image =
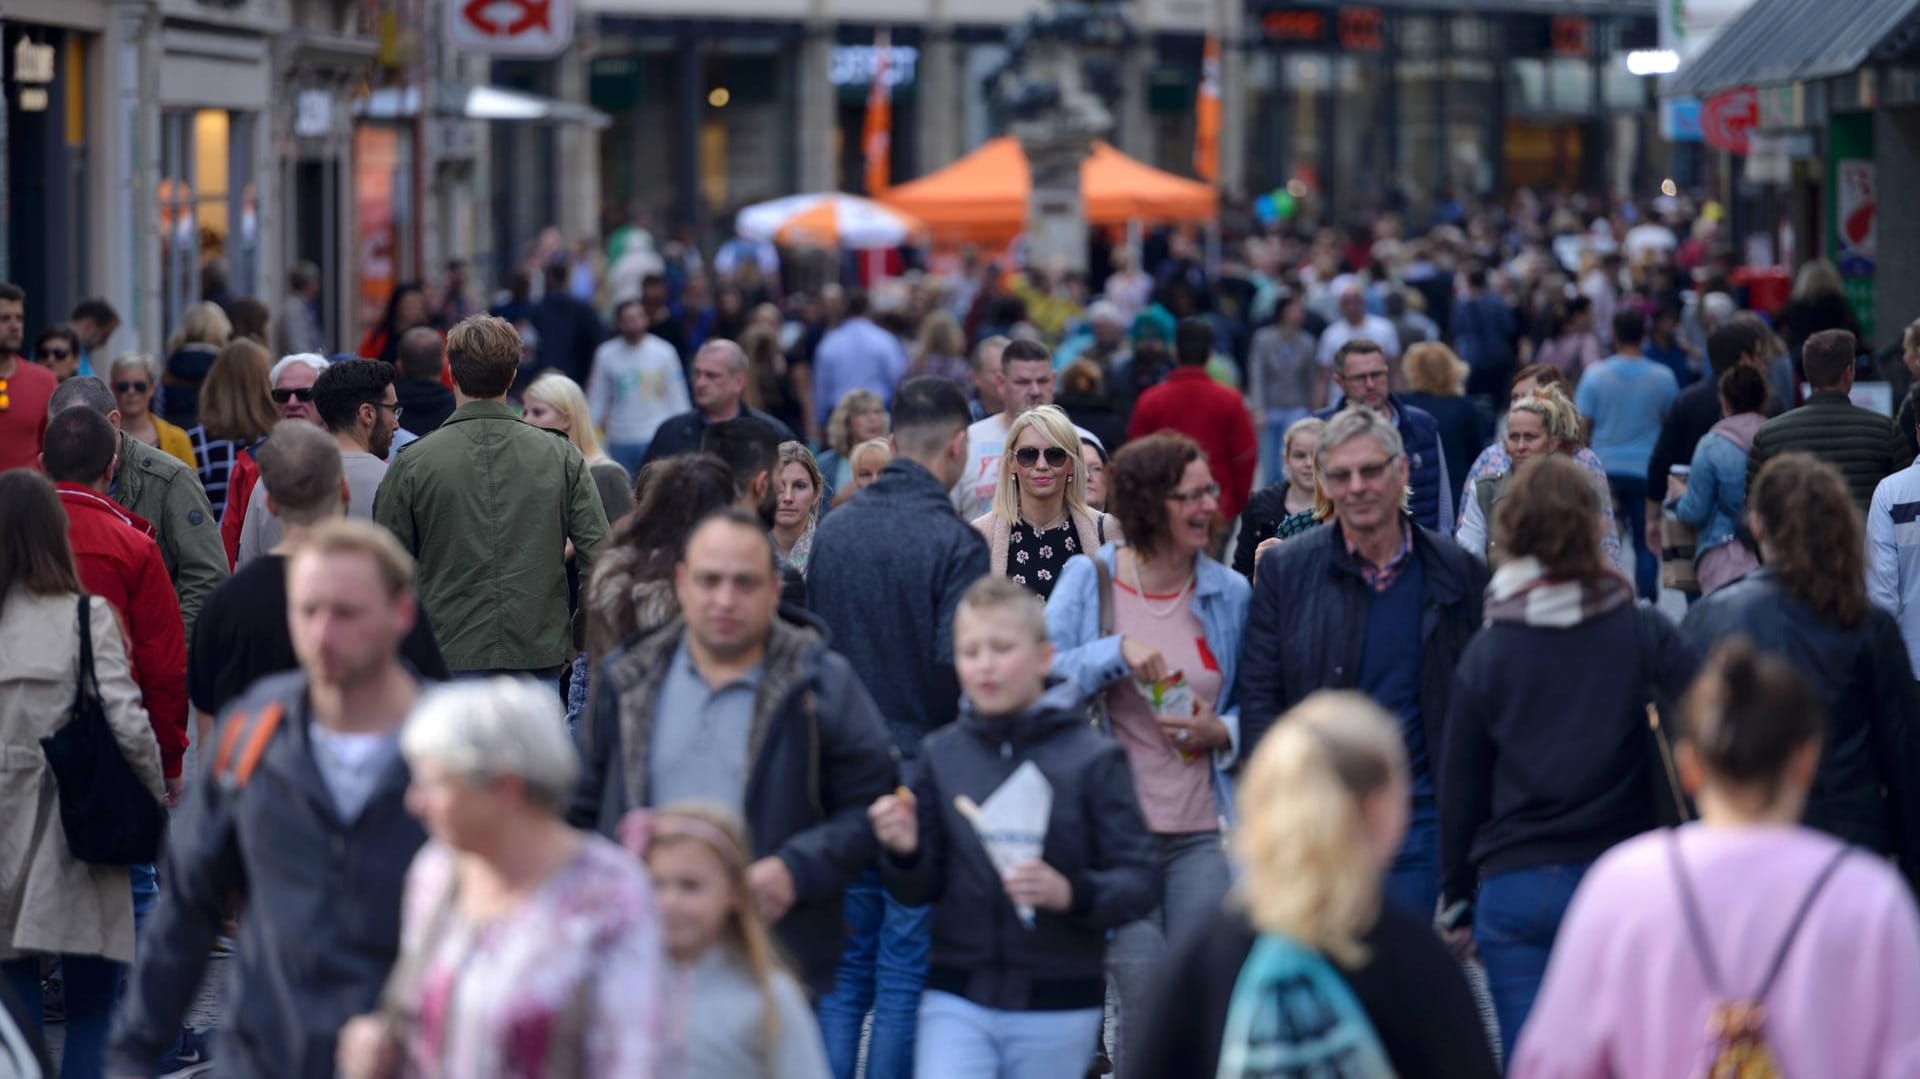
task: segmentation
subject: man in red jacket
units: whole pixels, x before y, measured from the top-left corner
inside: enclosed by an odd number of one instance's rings
[[[81,583],[89,593],[106,598],[117,612],[127,638],[134,676],[159,744],[170,803],[181,791],[182,760],[187,744],[186,649],[181,610],[150,524],[121,507],[106,495],[116,465],[117,435],[108,420],[90,409],[68,409],[50,418],[40,458],[42,466],[53,481],[69,521],[68,533]]]
[[[1225,531],[1243,510],[1251,491],[1258,457],[1257,443],[1248,407],[1239,393],[1214,381],[1205,369],[1212,353],[1213,331],[1205,319],[1189,318],[1179,324],[1174,338],[1178,365],[1162,382],[1140,395],[1128,428],[1129,441],[1163,430],[1175,430],[1190,436],[1205,450],[1215,482],[1219,485],[1220,520],[1216,524],[1216,542],[1223,540]]]

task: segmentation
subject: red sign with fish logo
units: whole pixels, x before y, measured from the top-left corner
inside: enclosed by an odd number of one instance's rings
[[[458,47],[501,56],[549,57],[562,52],[572,42],[573,0],[449,0],[448,26],[450,42]]]

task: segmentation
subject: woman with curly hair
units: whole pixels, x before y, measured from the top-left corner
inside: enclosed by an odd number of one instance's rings
[[[836,493],[834,504],[842,503],[852,489],[851,449],[856,445],[888,434],[889,419],[885,404],[875,392],[855,388],[843,395],[829,416],[826,433],[827,451],[819,455],[818,464],[828,489]]]
[[[1812,684],[1831,718],[1803,821],[1858,846],[1896,857],[1910,879],[1920,875],[1920,706],[1899,627],[1891,614],[1869,603],[1865,585],[1864,527],[1844,479],[1834,466],[1803,453],[1787,453],[1770,460],[1757,476],[1747,499],[1747,520],[1760,549],[1763,568],[1694,604],[1683,623],[1683,634],[1700,649],[1737,635],[1749,638],[1757,648],[1787,660]]]

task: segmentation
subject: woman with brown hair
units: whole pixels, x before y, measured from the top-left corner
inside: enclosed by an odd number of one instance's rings
[[[1094,554],[1069,560],[1047,604],[1048,634],[1056,650],[1053,669],[1105,704],[1108,729],[1124,749],[1164,882],[1162,903],[1144,919],[1119,929],[1107,959],[1123,1022],[1145,1023],[1148,985],[1172,942],[1214,918],[1230,882],[1221,840],[1231,796],[1224,773],[1241,751],[1236,671],[1252,591],[1246,579],[1207,555],[1220,492],[1200,445],[1182,434],[1163,432],[1130,442],[1114,454],[1108,473],[1112,512],[1126,538],[1126,547],[1109,541]]]
[[[610,540],[596,565],[587,592],[587,650],[595,664],[628,641],[662,627],[680,614],[673,586],[674,566],[693,527],[705,516],[734,503],[736,496],[731,469],[713,454],[694,453],[657,461],[643,467],[634,487],[635,510],[616,523]]]
[[[65,978],[65,1043],[62,1076],[79,1078],[101,1075],[108,1027],[121,973],[135,952],[133,906],[128,867],[81,862],[71,853],[61,814],[56,781],[40,741],[68,723],[81,669],[81,631],[89,637],[99,698],[116,748],[143,785],[157,800],[164,794],[159,750],[133,677],[116,616],[105,598],[85,598],[68,540],[66,516],[50,482],[38,472],[18,468],[0,474],[0,622],[0,804],[0,975],[37,1027],[41,1020],[41,963],[48,955],[61,957]]]
[[[1920,876],[1920,709],[1905,647],[1894,616],[1869,602],[1865,586],[1864,528],[1844,480],[1834,466],[1803,453],[1788,453],[1767,462],[1747,495],[1747,521],[1761,551],[1762,568],[1693,605],[1683,624],[1683,634],[1699,649],[1739,635],[1789,662],[1813,685],[1831,720],[1803,820],[1806,824],[1878,853],[1894,854],[1910,879]]]
[[[774,478],[777,495],[774,521],[770,532],[783,559],[804,575],[816,528],[825,498],[821,468],[805,445],[797,441],[786,441],[778,446],[778,463]]]
[[[921,320],[907,377],[915,377],[927,375],[948,378],[965,390],[971,385],[965,336],[956,318],[945,309],[935,309]]]
[[[1653,608],[1635,606],[1632,585],[1602,554],[1599,520],[1604,495],[1584,469],[1562,455],[1547,455],[1522,465],[1495,514],[1494,534],[1506,558],[1488,586],[1484,609],[1487,623],[1466,647],[1456,670],[1438,786],[1443,908],[1471,907],[1470,933],[1484,964],[1507,1056],[1532,1006],[1560,920],[1585,869],[1610,846],[1656,826],[1658,774],[1647,748],[1646,702],[1679,698],[1697,665],[1670,620]]]
[[[238,340],[221,349],[199,392],[199,419],[188,431],[201,481],[218,521],[224,511],[229,477],[238,453],[265,438],[278,418],[271,395],[270,356],[264,348],[250,340]]]

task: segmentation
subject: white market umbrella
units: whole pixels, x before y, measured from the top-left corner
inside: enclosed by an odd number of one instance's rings
[[[868,199],[840,193],[792,195],[745,207],[736,216],[736,230],[741,237],[784,244],[861,250],[896,247],[925,232],[925,225],[917,219]]]

